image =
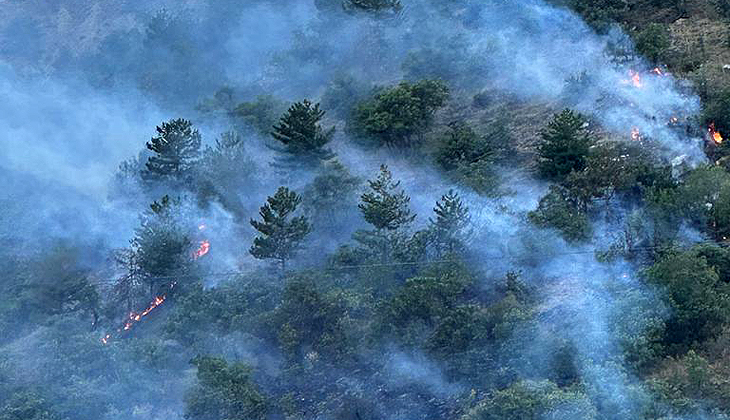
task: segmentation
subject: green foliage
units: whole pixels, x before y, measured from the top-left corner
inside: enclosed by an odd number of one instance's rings
[[[312,218],[313,224],[318,231],[328,231],[335,233],[342,230],[350,223],[347,219],[348,211],[354,207],[357,200],[356,192],[362,181],[351,174],[345,166],[337,160],[333,160],[324,164],[319,170],[312,182],[303,193],[304,199],[303,205]]]
[[[444,138],[439,141],[438,148],[436,152],[436,161],[440,167],[446,171],[451,171],[457,169],[462,165],[466,165],[478,162],[484,160],[488,160],[492,157],[494,152],[490,144],[481,137],[468,125],[462,122],[453,122],[449,124],[449,130]]]
[[[171,199],[166,194],[159,202],[155,201],[150,205],[150,209],[141,215],[141,224],[135,231],[135,236],[131,242],[131,249],[134,254],[133,258],[137,265],[144,282],[148,284],[150,297],[159,295],[163,286],[170,284],[172,276],[184,274],[189,275],[191,266],[192,243],[189,237],[189,231],[179,219],[181,208],[180,201]]]
[[[37,322],[44,322],[47,317],[72,313],[81,313],[89,318],[94,328],[99,319],[100,296],[95,285],[89,281],[89,273],[87,269],[82,268],[80,250],[70,247],[66,244],[61,243],[48,250],[45,254],[34,261],[27,269],[23,286],[14,297],[16,304],[21,313]]]
[[[720,15],[726,18],[730,18],[730,0],[713,0],[716,9]]]
[[[9,399],[4,404],[0,406],[0,420],[60,420],[63,418],[53,411],[51,405],[44,399],[40,396],[32,392],[24,391],[20,391],[10,395]]]
[[[271,135],[284,145],[283,152],[288,155],[285,159],[286,162],[312,166],[335,156],[332,152],[324,147],[331,140],[334,133],[334,127],[325,131],[319,123],[325,115],[325,111],[321,110],[319,103],[314,104],[306,100],[294,103],[280,119],[278,125],[274,125]]]
[[[567,241],[581,241],[586,239],[590,236],[591,228],[587,215],[580,207],[573,196],[564,187],[551,186],[549,192],[541,199],[536,210],[528,213],[528,216],[531,222],[540,227],[557,229]]]
[[[414,344],[423,341],[437,325],[441,325],[431,344],[434,349],[443,347],[443,341],[446,336],[452,337],[461,328],[454,323],[471,320],[471,310],[465,307],[457,310],[458,303],[466,288],[471,283],[472,279],[462,273],[456,272],[447,272],[435,277],[417,277],[408,279],[404,285],[388,300],[380,311],[380,318],[379,327],[380,333],[404,343]]]
[[[328,357],[331,361],[341,357],[348,351],[348,342],[344,328],[346,314],[343,300],[332,294],[322,294],[311,281],[297,279],[288,283],[284,290],[280,307],[276,311],[275,319],[277,324],[279,344],[291,362],[298,362],[308,358]]]
[[[694,246],[693,251],[699,256],[705,258],[709,266],[717,273],[720,280],[725,283],[730,283],[730,249],[724,246],[717,245],[712,243],[706,243]]]
[[[621,13],[627,10],[629,4],[624,0],[567,0],[571,7],[584,18],[589,25],[600,32],[607,32],[611,25],[620,17]]]
[[[186,409],[185,418],[191,420],[246,420],[265,419],[268,410],[265,398],[260,392],[251,377],[251,369],[243,363],[237,363],[229,364],[223,359],[211,357],[196,357],[192,362],[197,368],[198,384],[189,391],[185,398]]]
[[[652,62],[656,63],[663,60],[666,50],[670,45],[669,35],[666,29],[662,24],[652,23],[648,25],[636,36],[635,41],[636,48],[638,52],[647,58]]]
[[[210,113],[221,112],[230,113],[233,109],[235,105],[234,98],[234,89],[227,86],[225,86],[216,91],[213,97],[203,99],[197,106],[196,109],[204,113]]]
[[[148,179],[172,179],[178,181],[183,181],[188,177],[200,154],[201,137],[199,131],[195,129],[190,121],[183,119],[172,119],[156,127],[157,136],[152,137],[151,141],[146,143],[147,148],[156,154],[148,159],[145,170],[142,175]]]
[[[409,206],[410,199],[403,190],[398,190],[401,181],[393,181],[392,174],[386,165],[381,165],[378,177],[374,180],[368,180],[370,190],[361,196],[361,202],[358,206],[367,222],[373,225],[378,231],[399,229],[410,223],[415,219],[416,215],[411,213]]]
[[[346,11],[359,11],[378,14],[387,13],[392,13],[397,14],[402,10],[402,6],[400,0],[343,0],[342,4]]]
[[[220,138],[216,140],[214,147],[208,147],[204,150],[199,177],[198,201],[201,207],[205,207],[210,199],[217,199],[226,209],[243,217],[245,206],[237,195],[230,192],[239,190],[243,187],[252,188],[257,185],[256,163],[249,155],[246,150],[243,138],[236,131],[229,131],[221,134]]]
[[[494,161],[500,151],[509,141],[508,135],[503,124],[493,125],[485,135],[479,135],[468,124],[461,122],[451,122],[447,133],[439,139],[436,147],[435,158],[437,164],[453,178],[480,193],[490,193],[496,185],[497,176],[494,167]]]
[[[577,390],[562,389],[550,381],[522,381],[511,384],[508,388],[497,391],[468,412],[460,420],[538,420],[547,419],[554,420],[571,418],[588,420],[598,418],[597,413],[587,396]]]
[[[585,168],[579,172],[571,172],[565,180],[565,185],[577,202],[580,208],[586,209],[593,199],[602,199],[609,200],[618,192],[628,198],[639,197],[650,188],[673,186],[670,173],[656,163],[654,158],[642,147],[630,143],[614,142],[609,142],[592,147],[585,163]]]
[[[730,384],[727,380],[728,369],[723,359],[714,363],[693,350],[679,358],[669,358],[665,360],[662,367],[649,382],[651,387],[659,396],[661,402],[669,406],[677,413],[686,415],[703,408],[708,402],[726,412],[730,407]]]
[[[438,255],[442,255],[445,253],[452,253],[463,250],[468,236],[467,227],[470,221],[468,208],[462,201],[458,194],[451,189],[447,194],[443,195],[434,208],[435,219],[429,219],[433,242],[437,250]]]
[[[385,145],[399,147],[407,147],[423,140],[423,135],[432,123],[435,111],[444,105],[449,96],[448,87],[440,81],[432,80],[425,80],[415,83],[401,82],[399,85],[379,91],[371,98],[363,102],[356,107],[351,123],[351,130],[358,136],[375,140],[375,145]]]
[[[713,236],[719,239],[730,237],[730,218],[728,211],[730,207],[730,174],[720,167],[712,165],[699,167],[688,173],[677,187],[673,187],[650,190],[647,197],[653,214],[660,221],[665,220],[665,224],[670,226],[683,219],[690,222],[694,226],[704,230]]]
[[[696,342],[704,341],[716,335],[724,323],[730,322],[730,285],[720,280],[717,273],[708,264],[707,260],[691,251],[681,252],[676,251],[669,253],[652,265],[646,272],[648,280],[662,287],[664,298],[673,311],[671,319],[667,320],[664,341],[674,351],[683,351]]]
[[[730,87],[717,92],[713,92],[703,100],[703,107],[702,118],[707,124],[714,123],[716,128],[725,138],[730,137]],[[730,153],[726,153],[725,155],[730,155]]]
[[[406,233],[406,229],[415,218],[416,214],[412,214],[409,205],[410,199],[403,190],[399,190],[400,181],[393,181],[392,174],[385,165],[381,165],[378,177],[374,180],[368,180],[369,190],[361,195],[361,202],[358,206],[365,220],[376,229],[372,231],[359,230],[354,233],[353,238],[364,247],[359,250],[364,258],[378,257],[381,263],[388,263],[393,256],[405,257],[408,261],[412,250],[408,246],[409,239]]]
[[[257,96],[253,102],[241,102],[233,108],[230,114],[237,122],[245,126],[251,127],[263,135],[269,135],[272,127],[275,125],[281,113],[285,111],[285,104],[281,101],[274,97],[269,95]]]
[[[262,221],[250,220],[250,224],[263,235],[256,237],[249,251],[256,259],[274,259],[278,260],[283,271],[287,260],[291,259],[299,248],[302,241],[311,230],[311,226],[305,216],[299,216],[289,219],[303,199],[294,192],[283,186],[277,190],[275,195],[267,198],[267,203],[259,209]]]
[[[594,140],[585,127],[587,122],[584,116],[567,109],[560,113],[556,114],[541,133],[542,140],[538,147],[538,151],[540,159],[538,164],[541,174],[549,179],[562,180],[573,171],[582,171],[586,165],[586,160]]]

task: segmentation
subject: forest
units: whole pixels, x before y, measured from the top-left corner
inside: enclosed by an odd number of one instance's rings
[[[626,420],[730,420],[730,0],[243,0],[117,0],[36,2],[9,0],[0,3],[0,171],[0,268],[0,420]]]

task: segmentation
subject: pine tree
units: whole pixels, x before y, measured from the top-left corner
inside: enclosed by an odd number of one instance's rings
[[[367,222],[375,227],[375,232],[357,231],[354,237],[357,241],[369,248],[380,250],[382,262],[389,261],[389,250],[395,248],[397,244],[403,244],[405,240],[402,230],[415,219],[416,215],[411,213],[409,206],[410,199],[403,190],[398,190],[401,181],[393,181],[392,174],[386,165],[381,165],[378,177],[374,180],[368,180],[370,191],[361,195],[361,202],[358,206]]]
[[[329,159],[334,156],[331,150],[323,147],[333,139],[334,127],[325,131],[319,123],[326,113],[320,109],[320,103],[314,104],[305,99],[301,102],[294,103],[280,119],[279,123],[273,127],[272,137],[285,145],[282,151],[286,156],[283,163],[296,163],[314,166],[320,162]]]
[[[159,293],[162,286],[171,283],[174,275],[189,274],[188,269],[190,268],[192,243],[188,236],[186,229],[177,221],[175,211],[179,205],[179,201],[170,199],[166,194],[159,202],[155,201],[150,205],[150,209],[142,215],[141,225],[135,232],[135,236],[132,242],[132,251],[140,272],[149,288],[150,296],[155,296]]]
[[[294,217],[288,220],[289,216],[293,214],[302,200],[296,193],[283,186],[277,190],[276,195],[267,198],[267,203],[259,209],[262,221],[250,220],[251,225],[263,235],[255,238],[249,251],[256,259],[274,259],[279,261],[282,271],[286,268],[286,262],[294,256],[304,238],[311,230],[311,226],[305,216]]]
[[[379,231],[386,230],[394,230],[398,229],[414,220],[416,216],[412,214],[408,206],[410,199],[403,190],[397,191],[401,181],[393,181],[392,174],[386,165],[381,165],[378,177],[374,180],[367,180],[371,191],[364,193],[361,197],[362,203],[358,205],[366,221],[371,224]]]
[[[555,115],[541,135],[542,141],[538,148],[540,158],[539,167],[541,173],[547,178],[561,181],[569,174],[574,171],[580,171],[585,168],[587,156],[594,141],[590,134],[585,128],[586,120],[584,116],[567,109]]]
[[[187,177],[200,154],[201,134],[195,129],[190,121],[183,119],[172,119],[167,122],[163,122],[160,126],[156,127],[157,136],[151,138],[151,141],[146,143],[147,148],[156,154],[150,157],[146,163],[146,168],[143,172],[143,176],[148,179],[170,178],[181,181]]]
[[[435,219],[429,219],[433,242],[437,249],[437,252],[440,256],[444,251],[448,253],[453,253],[458,251],[463,248],[467,233],[465,231],[470,219],[468,207],[462,201],[458,194],[450,189],[447,194],[443,195],[436,205],[433,210],[436,216]]]

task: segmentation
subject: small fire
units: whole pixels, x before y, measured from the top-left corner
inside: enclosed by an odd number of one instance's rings
[[[677,117],[671,117],[669,121],[670,126],[671,125],[675,125],[679,123],[679,118]]]
[[[154,301],[150,303],[150,305],[140,313],[131,312],[123,328],[124,331],[130,330],[134,323],[138,322],[147,315],[153,310],[164,302],[167,296],[163,294],[162,296],[155,297]]]
[[[640,141],[641,139],[641,135],[639,130],[637,127],[633,127],[631,130],[631,139],[635,141]]]
[[[197,259],[207,254],[210,250],[210,243],[208,240],[205,240],[201,241],[199,246],[197,250],[194,251],[193,256],[194,259]]]
[[[206,229],[207,226],[204,224],[200,224],[198,227],[198,229],[202,231],[202,230]]]
[[[709,125],[708,130],[709,133],[712,140],[718,145],[722,143],[724,139],[719,131],[716,130],[714,122]]]
[[[655,67],[651,72],[659,76],[663,76],[664,74],[659,67]]]
[[[122,327],[117,330],[120,333],[130,330],[135,324],[139,322],[156,308],[166,301],[167,295],[166,293],[155,298],[145,309],[140,312],[132,312],[129,314]],[[106,345],[111,340],[112,334],[107,334],[101,338],[101,342]],[[176,281],[169,284],[170,289],[174,288]]]
[[[629,70],[629,75],[631,80],[630,80],[634,87],[638,88],[642,88],[643,86],[639,72],[637,72],[633,70]]]

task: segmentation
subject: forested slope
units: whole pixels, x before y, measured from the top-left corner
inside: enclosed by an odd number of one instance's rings
[[[728,1],[487,1],[387,0],[94,2],[66,0],[50,4],[12,1],[0,3],[0,147],[4,185],[0,199],[0,420],[477,419],[721,419],[730,417],[730,148],[730,18]]]

